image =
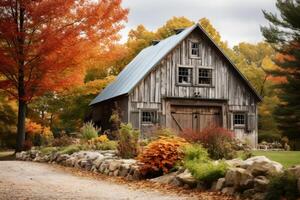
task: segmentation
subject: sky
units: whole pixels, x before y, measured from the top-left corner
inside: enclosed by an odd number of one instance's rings
[[[260,26],[269,24],[263,15],[262,10],[268,10],[266,11],[276,12],[275,4],[276,0],[123,0],[122,6],[130,10],[128,18],[128,22],[125,27],[121,32],[122,38],[121,42],[125,42],[127,39],[127,35],[130,29],[134,28],[140,24],[142,24],[147,28],[152,31],[163,25],[166,21],[174,16],[184,16],[193,21],[197,21],[204,17],[208,18],[216,29],[220,32],[223,41],[227,41],[231,47],[241,42],[246,42],[255,43],[264,40],[260,31]]]

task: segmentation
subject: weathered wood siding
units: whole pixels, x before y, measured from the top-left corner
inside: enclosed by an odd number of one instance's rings
[[[158,113],[161,126],[168,126],[168,117],[170,111],[167,107],[168,101],[165,97],[177,97],[189,99],[195,98],[195,93],[198,94],[198,99],[213,100],[225,100],[227,103],[224,109],[225,117],[222,119],[226,122],[223,127],[230,127],[230,112],[241,111],[255,116],[255,121],[257,121],[256,101],[255,97],[246,84],[228,62],[200,30],[197,29],[192,33],[165,57],[129,94],[129,118],[131,123],[137,128],[141,128],[140,117],[141,110],[146,109],[155,109]],[[207,67],[212,69],[212,86],[182,86],[177,84],[177,65],[190,66],[194,67],[193,76],[196,77],[197,73],[195,68],[200,67]],[[257,138],[257,126],[253,131],[249,132],[244,129],[235,129],[237,136],[242,139],[247,138],[254,146]],[[189,41],[200,41],[200,59],[190,58],[189,49]]]

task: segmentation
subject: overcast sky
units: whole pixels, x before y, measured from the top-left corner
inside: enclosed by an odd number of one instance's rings
[[[123,42],[127,40],[127,34],[129,30],[136,27],[137,25],[142,24],[150,30],[155,30],[162,25],[169,19],[174,16],[184,16],[194,21],[198,21],[198,19],[205,17],[209,19],[213,25],[220,33],[223,40],[227,41],[230,47],[243,41],[248,42],[258,42],[263,40],[260,30],[260,25],[264,25],[268,22],[263,18],[262,9],[269,11],[275,12],[276,9],[275,4],[275,0],[123,0],[123,6],[130,9],[128,21],[125,29],[121,31],[122,39]]]

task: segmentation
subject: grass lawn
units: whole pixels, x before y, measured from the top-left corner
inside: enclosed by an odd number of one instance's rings
[[[272,160],[276,161],[280,163],[285,167],[289,167],[293,165],[300,165],[300,151],[266,151],[256,150],[252,152],[255,156],[265,156]]]
[[[15,158],[14,151],[0,151],[0,161],[7,160],[14,160]]]

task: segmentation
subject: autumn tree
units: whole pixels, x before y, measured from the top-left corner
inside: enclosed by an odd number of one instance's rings
[[[280,87],[281,91],[280,98],[282,102],[276,113],[279,125],[279,127],[285,135],[289,137],[289,139],[295,141],[300,139],[300,94],[299,90],[300,86],[300,17],[300,1],[282,0],[277,0],[276,6],[281,16],[265,11],[263,11],[265,17],[270,23],[268,27],[263,27],[261,28],[263,35],[268,42],[272,44],[276,50],[280,53],[281,59],[276,59],[277,65],[281,68],[273,74],[286,77],[286,82],[281,83]],[[300,149],[300,146],[296,147]]]
[[[27,0],[0,0],[0,72],[4,77],[0,83],[0,88],[4,90],[18,101],[18,118],[16,151],[22,150],[25,133],[25,122],[26,108],[31,99],[36,96],[43,94],[45,91],[54,90],[73,84],[82,77],[82,73],[79,67],[82,60],[89,56],[89,48],[93,46],[98,45],[105,48],[107,44],[118,39],[117,33],[122,27],[123,22],[126,18],[128,10],[121,7],[121,0],[103,0],[99,1],[83,0],[39,0],[35,1]]]

